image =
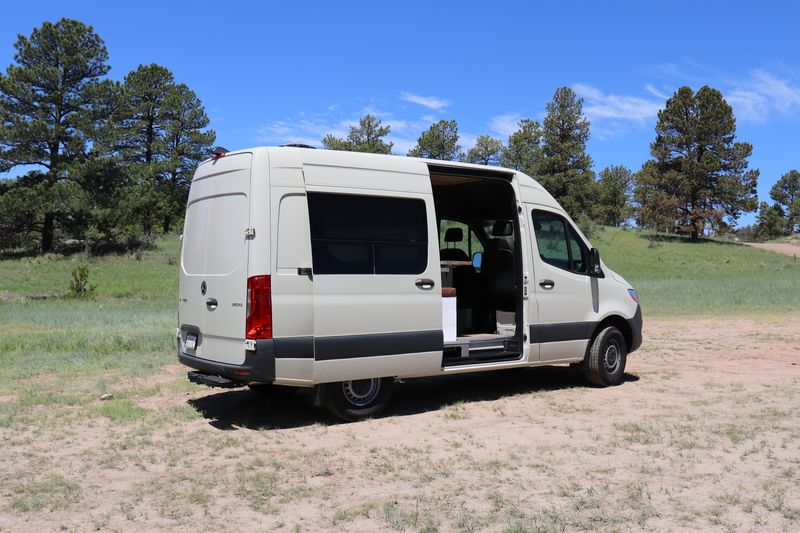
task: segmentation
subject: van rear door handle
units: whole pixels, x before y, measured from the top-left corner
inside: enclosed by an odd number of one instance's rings
[[[543,288],[549,290],[554,288],[554,281],[552,280],[547,279],[544,279],[540,280],[539,285]]]
[[[297,268],[297,274],[300,276],[306,276],[310,279],[309,280],[313,281],[313,273],[312,268],[304,268],[300,267],[302,268]]]
[[[213,311],[217,308],[218,304],[218,303],[217,299],[213,298],[208,298],[206,301],[206,305],[208,309]]]
[[[423,290],[430,290],[434,288],[435,284],[433,280],[426,278],[422,278],[415,281],[415,285],[419,288]]]

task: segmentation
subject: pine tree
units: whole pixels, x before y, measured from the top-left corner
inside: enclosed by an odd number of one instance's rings
[[[183,213],[194,168],[208,155],[208,151],[215,138],[215,131],[207,129],[209,120],[197,95],[184,84],[177,84],[172,73],[162,65],[141,65],[126,76],[120,92],[121,102],[116,111],[116,126],[111,136],[110,146],[123,163],[132,181],[127,193],[128,222],[136,222],[147,235],[157,229],[167,233]]]
[[[467,151],[465,161],[471,163],[485,165],[498,165],[504,148],[502,141],[493,138],[487,135],[481,135],[478,138],[474,147]]]
[[[541,125],[536,121],[526,118],[519,121],[518,125],[519,129],[509,136],[507,145],[504,149],[500,161],[501,166],[516,169],[535,178],[538,173],[542,157],[542,134]]]
[[[796,170],[791,170],[782,176],[770,190],[770,196],[776,204],[778,204],[786,215],[789,231],[792,233],[800,231],[800,199],[800,173]]]
[[[440,120],[432,125],[429,129],[421,134],[418,140],[417,145],[408,152],[408,157],[418,157],[432,159],[456,161],[460,159],[462,154],[461,147],[458,143],[458,128],[455,120]]]
[[[748,170],[748,158],[752,152],[752,145],[735,141],[735,121],[732,110],[719,91],[705,86],[695,93],[688,87],[682,87],[668,100],[665,108],[659,112],[655,140],[651,145],[652,160],[648,164],[648,172],[638,174],[647,180],[636,184],[672,198],[671,202],[676,206],[673,217],[678,228],[688,231],[694,239],[704,234],[706,226],[718,227],[736,222],[741,213],[755,210],[758,170]]]
[[[595,191],[594,174],[592,170],[592,160],[586,152],[586,146],[589,136],[589,121],[583,115],[582,107],[583,101],[569,87],[562,87],[556,91],[552,101],[547,104],[542,133],[543,139],[542,156],[536,178],[574,218],[589,211]]]
[[[633,182],[633,173],[627,168],[620,165],[605,167],[600,173],[600,178],[597,182],[597,192],[596,199],[593,209],[597,222],[611,226],[618,226],[625,223],[632,215],[631,199]]]
[[[17,235],[37,233],[40,249],[44,252],[52,251],[56,229],[74,221],[74,204],[81,203],[80,188],[71,180],[69,169],[87,158],[87,140],[93,133],[95,126],[108,112],[99,105],[103,100],[97,98],[101,78],[109,71],[107,50],[101,38],[88,26],[78,21],[64,18],[55,23],[46,22],[34,30],[29,37],[19,36],[15,46],[15,64],[9,66],[5,75],[0,74],[0,173],[18,166],[36,166],[45,170],[30,173],[13,185],[6,185],[0,204],[5,219],[0,226],[1,232],[12,231]],[[31,212],[21,212],[31,201],[40,206]],[[17,191],[17,187],[28,187],[27,191]]]
[[[382,121],[369,113],[359,120],[358,126],[351,126],[347,138],[343,139],[337,138],[332,135],[326,135],[322,142],[323,146],[327,149],[334,150],[362,152],[384,154],[390,154],[393,146],[391,142],[387,143],[383,140],[390,132],[390,126],[382,126]]]
[[[755,234],[756,239],[761,241],[768,240],[785,235],[789,232],[789,226],[782,207],[778,204],[769,205],[765,202],[760,202]]]

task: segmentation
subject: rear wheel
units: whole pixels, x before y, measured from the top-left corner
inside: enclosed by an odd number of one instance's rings
[[[327,384],[326,388],[325,403],[327,410],[336,417],[349,421],[356,421],[377,416],[383,412],[388,404],[392,393],[394,378],[369,378],[371,379],[352,380]]]
[[[603,329],[593,340],[583,364],[583,371],[587,380],[593,384],[600,386],[612,386],[622,384],[626,362],[627,349],[624,337],[616,327],[610,326]]]

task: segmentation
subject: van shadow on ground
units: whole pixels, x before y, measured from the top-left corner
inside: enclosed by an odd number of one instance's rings
[[[577,387],[590,388],[579,372],[566,367],[539,367],[416,379],[395,385],[393,399],[384,417],[408,416],[441,409],[454,403],[489,401],[512,397],[521,394]],[[287,429],[320,424],[335,424],[340,422],[332,417],[322,408],[312,406],[313,391],[309,389],[296,390],[282,387],[269,394],[259,394],[246,388],[224,391],[188,401],[188,403],[206,418],[211,426],[221,430],[250,429]],[[639,381],[639,376],[625,374],[625,382]]]

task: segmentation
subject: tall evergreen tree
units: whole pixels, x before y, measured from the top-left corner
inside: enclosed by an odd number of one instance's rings
[[[789,224],[785,216],[783,208],[778,204],[769,205],[765,202],[761,202],[757,216],[755,232],[755,239],[763,241],[779,237],[785,235],[790,232]]]
[[[561,87],[554,93],[553,100],[546,105],[546,116],[543,122],[543,142],[541,163],[536,177],[543,186],[560,202],[567,212],[576,217],[589,211],[594,193],[594,174],[592,170],[592,160],[586,152],[586,144],[589,138],[589,121],[584,117],[582,109],[583,101],[569,87]]]
[[[141,65],[126,76],[121,91],[121,103],[117,110],[117,126],[112,136],[112,145],[131,177],[125,209],[128,221],[138,223],[147,235],[157,228],[164,232],[170,231],[183,212],[194,167],[206,157],[215,137],[214,131],[207,129],[209,121],[199,99],[185,84],[176,84],[172,73],[162,65]]]
[[[785,214],[789,225],[790,232],[794,233],[800,230],[800,173],[796,170],[791,170],[782,176],[770,190],[770,196],[776,204],[780,206]]]
[[[542,157],[542,131],[539,122],[526,118],[520,120],[518,124],[519,129],[509,136],[507,145],[504,149],[500,159],[500,164],[505,167],[521,171],[533,177],[537,176]]]
[[[474,147],[468,150],[466,157],[466,162],[484,165],[498,165],[504,148],[502,141],[491,137],[487,135],[481,135],[478,138]]]
[[[752,145],[735,141],[735,121],[732,110],[719,91],[706,86],[694,93],[689,87],[682,87],[667,101],[665,109],[659,111],[655,140],[651,145],[652,160],[648,171],[638,173],[645,182],[637,182],[637,186],[657,191],[673,198],[676,209],[673,217],[679,227],[689,232],[693,239],[703,235],[707,224],[716,227],[735,222],[742,212],[750,212],[756,209],[756,186],[759,170],[748,170],[748,158],[752,152]]]
[[[30,173],[13,185],[5,184],[6,191],[0,198],[0,207],[5,219],[0,225],[0,232],[5,232],[10,224],[18,234],[37,232],[41,251],[52,251],[57,226],[70,223],[74,203],[78,202],[80,189],[70,178],[69,168],[87,159],[87,141],[96,123],[108,111],[100,108],[96,93],[101,79],[109,70],[107,50],[101,38],[88,26],[78,21],[64,18],[55,23],[46,22],[34,30],[29,37],[19,36],[15,46],[14,64],[9,66],[5,75],[0,74],[0,171],[7,171],[18,166],[36,166],[45,170]],[[31,212],[19,212],[34,197],[39,206]],[[19,187],[28,187],[26,191],[10,192]]]
[[[418,140],[417,145],[408,152],[408,157],[417,157],[442,160],[449,160],[454,161],[460,159],[462,153],[461,147],[458,143],[459,136],[457,124],[455,120],[441,120],[429,126],[431,127],[421,134]]]
[[[633,173],[626,167],[619,165],[605,167],[600,173],[600,178],[597,182],[597,194],[593,209],[597,221],[602,224],[612,226],[618,226],[625,223],[633,214],[631,200],[633,181]]]
[[[346,139],[337,138],[330,134],[325,136],[321,142],[326,149],[334,150],[362,152],[384,154],[390,154],[393,146],[391,142],[388,143],[383,140],[390,132],[390,126],[382,126],[382,121],[370,113],[359,119],[359,126],[351,126]]]

